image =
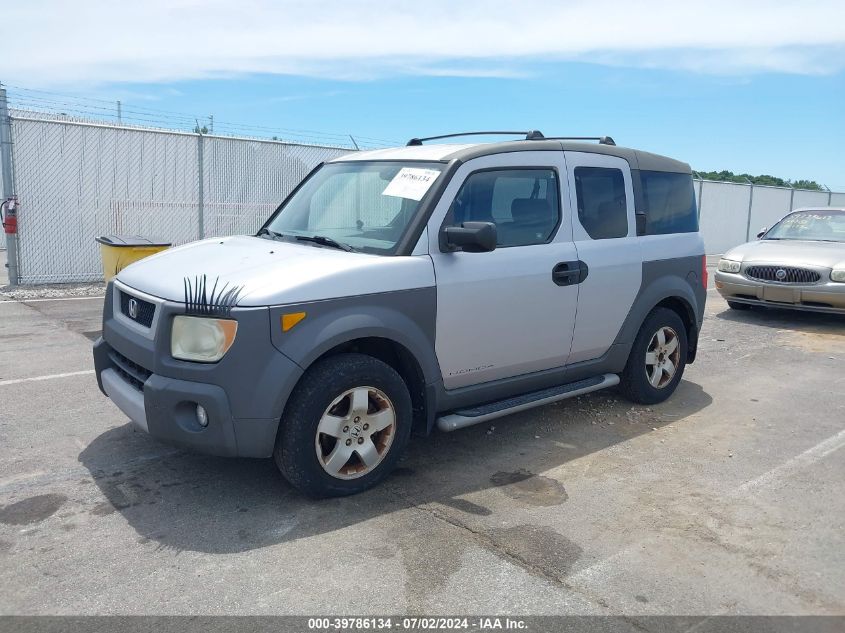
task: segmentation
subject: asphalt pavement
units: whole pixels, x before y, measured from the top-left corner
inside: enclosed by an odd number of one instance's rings
[[[101,298],[0,303],[0,606],[1,614],[446,614],[845,614],[845,321],[838,317],[775,311],[732,312],[711,289],[698,359],[670,401],[654,407],[634,406],[607,390],[455,432],[414,439],[399,469],[383,486],[351,498],[322,501],[305,500],[286,484],[271,461],[206,457],[170,448],[133,429],[121,412],[99,393],[92,370],[91,343],[100,330]]]

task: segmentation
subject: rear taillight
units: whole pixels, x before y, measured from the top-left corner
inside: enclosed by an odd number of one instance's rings
[[[707,258],[706,255],[702,255],[702,264],[701,277],[703,288],[707,291],[708,283]]]

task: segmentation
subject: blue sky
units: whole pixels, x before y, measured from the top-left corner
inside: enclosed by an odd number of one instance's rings
[[[250,0],[242,3],[190,0],[119,5],[85,1],[69,14],[68,3],[36,0],[13,8],[19,25],[14,56],[0,58],[0,77],[21,105],[62,101],[57,95],[72,94],[104,101],[74,101],[107,108],[107,101],[121,99],[130,111],[160,110],[200,117],[213,112],[216,131],[333,140],[329,135],[352,134],[371,144],[373,139],[402,142],[412,136],[464,130],[537,128],[548,134],[612,135],[618,143],[685,159],[694,169],[765,173],[792,179],[812,179],[845,192],[845,3],[832,1],[728,3],[714,0],[708,11],[681,3],[598,0],[591,2],[446,2],[410,3]],[[184,127],[186,121],[161,112],[161,119]]]

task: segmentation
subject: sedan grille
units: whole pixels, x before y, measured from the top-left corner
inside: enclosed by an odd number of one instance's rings
[[[151,327],[155,312],[156,306],[152,303],[133,296],[121,291],[120,294],[120,305],[121,313],[128,318],[147,328]]]
[[[758,266],[750,266],[745,269],[745,274],[751,278],[764,281],[770,281],[789,284],[806,284],[815,283],[819,281],[821,277],[818,273],[812,270],[801,268],[782,266],[770,266],[772,265]]]

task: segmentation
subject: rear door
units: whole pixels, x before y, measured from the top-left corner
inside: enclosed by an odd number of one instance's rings
[[[457,170],[429,221],[429,250],[435,267],[437,290],[436,350],[446,389],[452,389],[563,366],[569,353],[577,305],[577,275],[568,275],[561,270],[577,261],[567,209],[567,186],[562,152],[518,152],[482,157],[467,162]],[[499,244],[494,251],[483,253],[449,252],[440,241],[442,227],[468,221],[493,221],[497,226]]]
[[[600,358],[608,350],[615,339],[640,289],[642,274],[642,260],[636,230],[634,200],[630,168],[627,161],[618,157],[582,152],[565,152],[569,187],[569,202],[573,210],[572,223],[573,238],[578,257],[587,267],[587,276],[579,286],[578,307],[568,364]]]

